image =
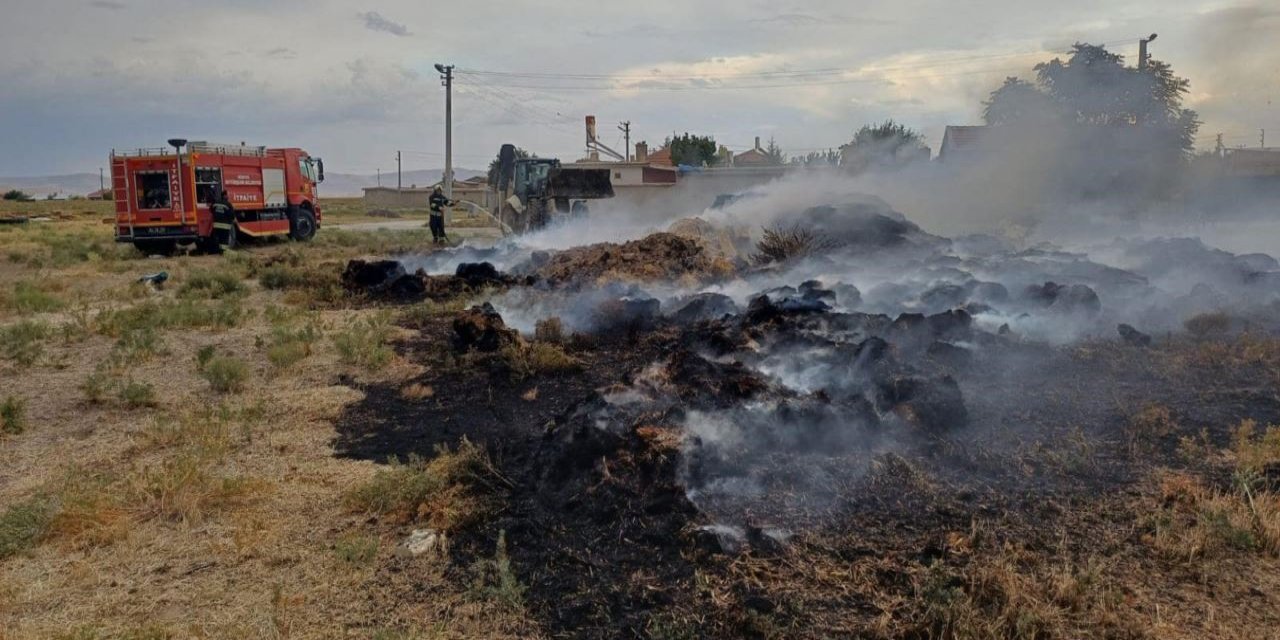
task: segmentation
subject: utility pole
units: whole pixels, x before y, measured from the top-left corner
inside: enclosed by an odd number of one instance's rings
[[[624,155],[625,161],[630,162],[631,158],[630,133],[630,121],[623,121],[617,128],[624,133]]]
[[[381,184],[380,168],[376,168],[377,174],[377,184],[380,188]]]
[[[1260,129],[1260,148],[1265,148],[1265,128]]]
[[[100,192],[105,190],[104,172],[102,167],[99,168],[100,180]]]
[[[396,163],[397,161],[397,190],[400,191],[402,190],[402,181],[401,158],[401,151],[397,150]]]
[[[1139,52],[1138,71],[1145,71],[1148,66],[1149,57],[1148,52],[1148,43],[1155,40],[1157,38],[1157,34],[1153,33],[1147,38],[1139,40]]]
[[[444,195],[452,200],[453,173],[452,164],[452,128],[451,124],[452,102],[451,98],[452,94],[453,65],[444,65],[436,63],[434,68],[441,74],[442,84],[446,89],[445,116],[445,165],[443,178],[444,188]]]

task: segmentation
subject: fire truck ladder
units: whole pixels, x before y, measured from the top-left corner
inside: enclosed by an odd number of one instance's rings
[[[134,226],[134,217],[129,204],[129,195],[131,191],[128,184],[129,178],[126,169],[126,162],[125,157],[113,153],[111,159],[112,171],[112,195],[114,202],[117,219],[121,213],[126,215],[130,238],[134,237],[135,233]]]

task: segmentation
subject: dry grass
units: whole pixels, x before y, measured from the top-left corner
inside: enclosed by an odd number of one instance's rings
[[[536,321],[534,337],[537,342],[543,342],[557,344],[565,342],[565,334],[562,321],[559,317],[550,317]]]
[[[1197,339],[1205,339],[1225,335],[1231,326],[1231,318],[1225,312],[1202,313],[1187,319],[1184,323],[1185,329]]]
[[[401,396],[408,400],[424,400],[434,397],[435,392],[432,386],[415,382],[405,386],[401,390]]]
[[[811,229],[797,224],[792,226],[779,225],[764,229],[762,237],[756,244],[756,253],[750,257],[753,263],[760,265],[789,262],[829,251],[839,246],[835,240]]]
[[[578,359],[570,355],[558,344],[543,342],[521,343],[504,346],[499,353],[499,357],[508,369],[513,379],[519,381],[538,375],[569,372],[579,370],[582,365]]]
[[[1129,418],[1127,435],[1130,455],[1135,456],[1149,449],[1178,430],[1178,426],[1172,415],[1171,411],[1165,406],[1157,404],[1150,404]]]

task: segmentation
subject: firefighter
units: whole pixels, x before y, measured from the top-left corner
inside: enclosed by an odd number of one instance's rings
[[[229,200],[226,189],[218,188],[210,205],[215,237],[220,237],[221,243],[233,248],[238,244],[237,231],[235,227],[235,212]]]
[[[445,229],[443,206],[452,206],[456,204],[456,200],[450,200],[443,194],[440,186],[436,186],[429,198],[429,224],[432,234],[434,243],[443,243],[447,241],[447,237]]]

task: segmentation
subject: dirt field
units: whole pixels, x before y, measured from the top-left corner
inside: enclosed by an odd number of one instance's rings
[[[15,212],[52,218],[0,230],[0,639],[53,638],[818,638],[1278,638],[1280,622],[1280,427],[1280,340],[1267,331],[1227,331],[1228,319],[1205,318],[1203,331],[1165,335],[1146,348],[1106,339],[1053,348],[954,327],[1001,359],[1035,356],[1038,368],[1002,367],[982,378],[965,373],[992,367],[951,361],[905,321],[882,327],[890,354],[868,374],[892,388],[883,429],[905,429],[892,448],[753,453],[748,461],[707,449],[694,461],[676,429],[694,407],[709,414],[767,402],[790,411],[862,411],[840,398],[792,393],[731,363],[731,356],[784,340],[823,340],[837,330],[810,308],[753,308],[734,321],[709,317],[692,329],[636,320],[587,337],[545,323],[524,339],[493,331],[495,350],[459,350],[459,311],[497,286],[485,281],[446,299],[390,299],[350,290],[339,280],[349,259],[429,251],[429,233],[322,230],[311,244],[273,242],[218,256],[145,257],[112,242],[101,202],[0,204],[0,217]],[[690,469],[710,473],[748,463],[780,477],[749,504],[689,498]],[[607,261],[566,255],[548,263],[560,278]],[[968,428],[943,432],[931,424],[939,407],[967,413]],[[439,532],[436,548],[416,556],[401,547],[414,530]],[[326,222],[368,222],[357,202],[327,208]],[[823,471],[821,500],[798,470]],[[746,526],[741,536],[724,536],[711,526],[731,521]],[[913,398],[903,386],[950,381]],[[169,275],[161,288],[137,280],[161,270]],[[917,346],[928,372],[903,365]],[[944,393],[954,386],[967,402],[956,410]],[[838,358],[864,358],[870,339]],[[607,411],[618,429],[591,427]],[[838,469],[866,469],[845,481]]]

